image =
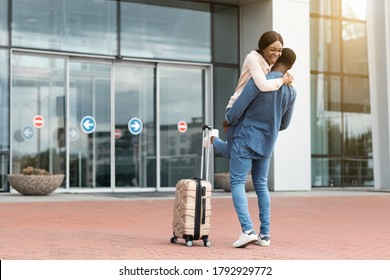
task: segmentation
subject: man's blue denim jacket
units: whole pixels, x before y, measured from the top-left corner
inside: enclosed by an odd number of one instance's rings
[[[291,86],[284,85],[278,90],[271,92],[262,92],[256,86],[252,78],[248,82],[240,95],[235,102],[230,110],[228,110],[225,117],[229,124],[234,125],[233,140],[237,137],[243,138],[247,146],[260,155],[267,157],[271,157],[279,131],[287,128],[290,124],[294,107],[296,96],[296,90]],[[284,74],[280,72],[271,72],[267,75],[267,79],[280,78]]]

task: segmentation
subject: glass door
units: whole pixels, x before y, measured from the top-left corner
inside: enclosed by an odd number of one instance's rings
[[[68,178],[70,187],[84,188],[110,188],[111,184],[111,102],[110,96],[111,90],[111,63],[89,61],[69,60],[69,70],[68,121],[67,127],[68,131],[69,170],[69,174]]]
[[[8,185],[6,175],[9,171],[9,154],[10,150],[9,139],[9,74],[9,70],[8,63],[9,59],[9,54],[8,50],[4,49],[5,50],[0,49],[0,65],[3,65],[0,69],[0,192],[8,190]]]
[[[193,66],[169,66],[163,65],[158,68],[159,100],[159,116],[158,120],[159,130],[160,166],[160,187],[175,187],[177,181],[183,178],[191,178],[195,176],[200,176],[201,151],[202,135],[202,127],[205,123],[205,117],[209,102],[205,102],[206,92],[206,68]]]
[[[156,187],[156,127],[155,112],[156,108],[155,103],[155,64],[119,63],[114,64],[115,82],[115,158],[115,188],[122,188],[128,187],[135,188]]]
[[[65,174],[66,167],[65,146],[65,132],[66,60],[60,57],[50,56],[31,55],[20,53],[13,53],[12,58],[12,83],[11,106],[11,145],[12,165],[11,169],[12,173],[21,173],[23,169],[29,166],[44,169],[52,173],[57,173]]]
[[[46,55],[27,54],[15,52],[12,57],[11,128],[12,138],[11,147],[12,173],[18,173],[28,166],[43,168],[53,173],[66,174],[65,185],[69,188],[87,189],[164,188],[174,187],[178,180],[200,175],[200,161],[203,125],[210,107],[211,99],[207,85],[208,68],[199,66],[172,65],[156,63],[122,62],[102,61]]]

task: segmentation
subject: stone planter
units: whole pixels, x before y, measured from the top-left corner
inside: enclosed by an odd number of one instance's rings
[[[46,175],[34,175],[12,174],[8,174],[7,177],[9,183],[15,190],[24,195],[47,195],[51,193],[56,189],[61,186],[64,179],[64,174]]]
[[[227,173],[218,173],[214,174],[214,181],[216,185],[220,187],[227,192],[231,192],[230,183],[230,173],[226,172]],[[246,192],[253,191],[254,191],[254,189],[251,175],[248,175],[245,187]]]

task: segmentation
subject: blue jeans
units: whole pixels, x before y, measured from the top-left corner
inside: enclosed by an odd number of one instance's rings
[[[231,151],[232,145],[231,147],[234,130],[234,126],[230,125],[229,126],[227,132],[227,140],[226,142],[222,140],[219,138],[214,138],[213,146],[217,152],[219,152],[222,156],[226,158],[230,158]],[[225,117],[229,110],[232,108],[227,108],[225,112]]]
[[[270,194],[268,188],[268,175],[270,163],[270,158],[261,156],[246,146],[244,140],[241,138],[234,138],[232,145],[232,148],[230,162],[230,170],[231,190],[233,199],[233,203],[239,219],[243,232],[254,229],[252,221],[249,213],[248,204],[245,188],[245,184],[248,172],[251,169],[252,178],[258,201],[260,225],[260,233],[264,235],[270,235],[270,209],[271,203]]]
[[[217,137],[214,138],[213,146],[216,151],[220,153],[223,157],[228,158],[230,158],[230,151],[228,142],[226,142]]]

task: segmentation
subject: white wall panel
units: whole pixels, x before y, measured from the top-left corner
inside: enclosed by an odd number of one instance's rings
[[[297,91],[297,98],[293,118],[290,127],[286,130],[281,132],[275,148],[274,157],[274,190],[311,190],[311,143],[310,120],[311,116],[310,111],[310,4],[308,0],[273,0],[272,10],[273,18],[273,29],[281,33],[284,40],[284,47],[288,47],[294,50],[297,55],[297,60],[291,71],[295,79],[293,84]]]
[[[389,141],[390,129],[390,116],[389,112],[390,104],[390,18],[390,5],[388,0],[380,0],[376,1],[368,1],[367,18],[368,59],[369,63],[370,99],[371,104],[372,126],[373,150],[374,170],[374,182],[376,190],[390,189],[390,153],[389,149],[390,145]]]

